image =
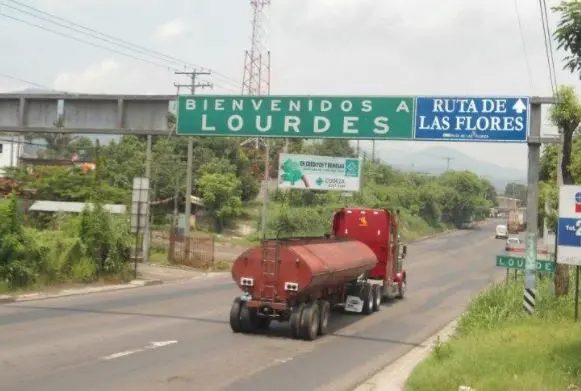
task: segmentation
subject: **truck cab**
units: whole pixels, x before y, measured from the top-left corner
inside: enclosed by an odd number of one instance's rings
[[[383,299],[390,299],[394,297],[403,298],[406,289],[407,277],[402,263],[407,254],[407,246],[400,243],[399,224],[399,210],[394,213],[386,209],[354,208],[342,208],[335,211],[332,220],[333,236],[355,239],[362,242],[372,249],[378,259],[376,267],[371,271],[368,277],[373,283],[381,284],[383,288]]]

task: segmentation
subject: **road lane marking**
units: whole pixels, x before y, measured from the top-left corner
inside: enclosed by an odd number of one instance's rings
[[[99,358],[102,360],[110,360],[118,358],[127,356],[133,354],[167,346],[174,344],[178,342],[177,340],[169,340],[171,341],[166,341],[152,342],[148,345],[144,347],[132,350],[123,351]]]

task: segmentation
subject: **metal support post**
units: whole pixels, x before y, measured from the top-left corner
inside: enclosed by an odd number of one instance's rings
[[[263,198],[261,218],[261,238],[264,239],[265,237],[265,233],[267,220],[268,204],[269,193],[268,190],[268,186],[270,166],[270,141],[267,139],[265,139],[265,168],[264,177],[263,194]]]
[[[148,197],[146,201],[146,213],[144,225],[143,242],[143,262],[145,263],[149,261],[149,252],[151,235],[150,230],[150,222],[151,214],[150,210],[151,206],[151,198],[150,191],[148,191]],[[146,159],[145,172],[145,176],[148,180],[150,184],[152,183],[151,178],[152,152],[152,136],[148,134],[147,139]]]
[[[532,315],[535,309],[536,281],[536,266],[538,226],[539,173],[540,169],[541,125],[541,104],[536,102],[530,104],[530,135],[528,145],[528,170],[527,193],[527,219],[526,242],[525,271],[525,286],[523,296],[523,305],[525,310]]]
[[[189,259],[190,245],[190,239],[189,241],[191,226],[190,228],[191,208],[191,200],[193,181],[193,137],[188,137],[187,153],[186,176],[186,184],[185,207],[185,227],[184,231],[185,241],[185,255],[186,259]]]

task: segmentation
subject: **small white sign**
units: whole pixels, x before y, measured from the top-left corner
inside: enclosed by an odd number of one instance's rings
[[[326,156],[288,154],[280,154],[279,161],[279,173],[278,188],[289,189],[326,190],[348,192],[359,192],[362,166],[362,160],[358,158],[330,157]]]
[[[148,178],[136,177],[133,180],[132,204],[131,215],[131,233],[141,232],[144,230],[149,213],[149,188],[150,184]]]
[[[363,309],[363,300],[360,298],[356,296],[347,296],[347,298],[345,302],[345,310],[349,312],[354,312],[361,313]]]

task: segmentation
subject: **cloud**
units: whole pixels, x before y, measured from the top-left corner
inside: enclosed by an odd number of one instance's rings
[[[121,67],[117,61],[113,59],[107,59],[97,64],[92,65],[79,72],[66,72],[58,75],[53,84],[56,89],[61,90],[65,90],[73,92],[83,92],[88,91],[95,92],[100,91],[105,92],[110,84],[109,81],[120,76]]]
[[[130,61],[121,61],[111,58],[74,70],[68,70],[59,74],[52,84],[53,88],[62,91],[77,93],[132,94],[174,94],[176,90],[173,84],[175,76],[172,70],[153,69],[149,64],[136,64]]]
[[[164,40],[176,37],[183,34],[187,30],[185,25],[179,18],[174,20],[166,23],[158,27],[155,34],[156,38],[160,40]]]

